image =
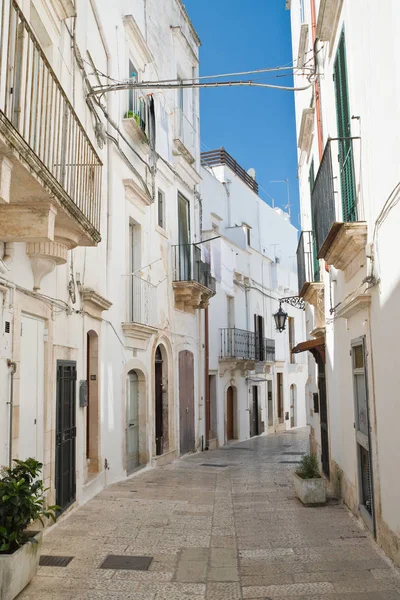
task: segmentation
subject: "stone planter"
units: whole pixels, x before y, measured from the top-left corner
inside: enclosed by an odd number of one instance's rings
[[[294,472],[293,478],[295,493],[304,505],[308,506],[326,504],[326,482],[324,478],[303,479]]]
[[[42,531],[33,536],[37,543],[27,542],[12,554],[0,554],[0,596],[1,600],[12,600],[26,587],[36,574],[38,569],[42,540]]]

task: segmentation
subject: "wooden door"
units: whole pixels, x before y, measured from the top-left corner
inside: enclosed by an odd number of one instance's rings
[[[280,424],[284,423],[284,419],[283,396],[283,374],[281,373],[277,373],[277,411],[278,421]]]
[[[77,376],[76,369],[76,362],[72,361],[57,361],[57,386],[56,411],[56,504],[61,507],[62,512],[75,501],[76,493],[76,383]]]
[[[317,362],[318,366],[318,379],[320,418],[321,440],[321,459],[323,472],[329,479],[330,471],[329,444],[328,416],[327,409],[326,380],[325,373],[325,365],[321,358],[318,358]]]
[[[127,464],[126,468],[129,475],[139,464],[139,380],[136,371],[132,371],[128,374],[127,385],[126,410],[126,442]]]
[[[250,413],[251,417],[251,421],[250,434],[251,437],[259,435],[259,422],[258,391],[258,387],[253,385],[252,392],[252,409]]]
[[[234,439],[234,398],[233,387],[229,386],[227,390],[227,440]]]
[[[157,456],[162,455],[164,443],[163,436],[164,432],[163,411],[163,386],[162,382],[163,372],[163,362],[160,348],[157,348],[155,356],[155,430],[156,452]]]
[[[21,326],[20,383],[19,451],[18,456],[21,461],[31,457],[43,463],[44,441],[44,332],[45,326],[43,320],[27,315],[22,315]]]
[[[180,455],[195,451],[195,437],[194,414],[194,357],[192,352],[184,350],[179,353],[179,387],[180,409]]]

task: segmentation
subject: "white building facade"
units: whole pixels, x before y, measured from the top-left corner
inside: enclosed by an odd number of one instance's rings
[[[291,9],[293,53],[298,68],[295,84],[304,87],[306,67],[316,67],[310,79],[316,83],[307,91],[295,92],[301,205],[302,234],[298,250],[300,295],[307,301],[307,339],[297,350],[310,350],[316,359],[309,356],[310,379],[307,392],[312,449],[321,457],[322,468],[334,494],[341,496],[354,514],[361,517],[390,557],[400,564],[400,482],[396,457],[400,454],[396,423],[400,409],[396,399],[400,376],[395,355],[397,312],[400,295],[400,270],[395,257],[400,219],[397,153],[399,146],[399,41],[396,33],[400,22],[400,7],[395,0],[379,4],[372,1],[332,0],[289,0],[286,6]]]
[[[43,0],[1,1],[0,151],[1,161],[0,224],[0,311],[2,329],[0,355],[0,464],[7,464],[10,457],[24,459],[31,455],[44,463],[45,486],[50,488],[50,499],[64,510],[91,497],[103,487],[126,476],[139,466],[163,464],[204,445],[204,310],[214,292],[213,281],[194,244],[200,240],[200,209],[199,100],[197,91],[114,90],[96,96],[94,88],[116,82],[194,77],[198,72],[198,37],[180,0],[157,2]]]
[[[209,309],[209,337],[210,439],[212,443],[222,445],[231,440],[244,440],[267,431],[279,431],[306,425],[305,392],[307,369],[305,357],[291,355],[291,348],[304,337],[304,311],[284,302],[283,306],[289,316],[285,332],[277,332],[273,315],[279,309],[279,299],[297,295],[297,278],[295,254],[297,243],[297,230],[290,224],[289,215],[267,205],[258,195],[258,183],[223,149],[202,153],[201,187],[203,240],[211,259],[211,271],[217,282],[217,294],[211,299]]]

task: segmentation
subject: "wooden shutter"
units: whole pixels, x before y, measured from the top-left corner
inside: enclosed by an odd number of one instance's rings
[[[338,137],[343,139],[338,140],[340,173],[342,199],[343,221],[348,222],[353,222],[357,220],[355,180],[354,169],[354,162],[352,145],[350,121],[351,117],[349,103],[345,36],[345,35],[343,30],[341,35],[334,66],[334,73],[336,106]]]

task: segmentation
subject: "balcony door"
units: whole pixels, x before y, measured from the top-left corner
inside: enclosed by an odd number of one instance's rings
[[[141,322],[140,318],[142,307],[140,280],[137,273],[141,266],[141,226],[132,220],[129,225],[129,271],[128,276],[129,298],[129,320],[132,322]]]
[[[255,341],[255,354],[256,360],[260,361],[264,361],[264,346],[263,342],[264,338],[264,319],[262,316],[254,314],[254,319]]]
[[[368,397],[368,391],[366,371],[366,362],[365,343],[364,338],[359,338],[352,342],[352,352],[351,350],[354,389],[355,419],[355,432],[359,479],[359,494],[360,512],[368,527],[374,532],[374,512],[373,489],[373,481],[370,448],[370,427]]]
[[[348,222],[352,222],[357,221],[356,192],[353,151],[351,136],[351,114],[349,102],[346,49],[345,34],[343,30],[340,39],[334,67],[334,74],[336,105],[337,125],[338,133],[340,176],[343,214],[343,221]]]
[[[178,193],[178,239],[179,241],[177,266],[178,274],[177,279],[181,281],[189,281],[192,279],[191,274],[191,258],[190,235],[190,207],[189,202],[182,194]]]

